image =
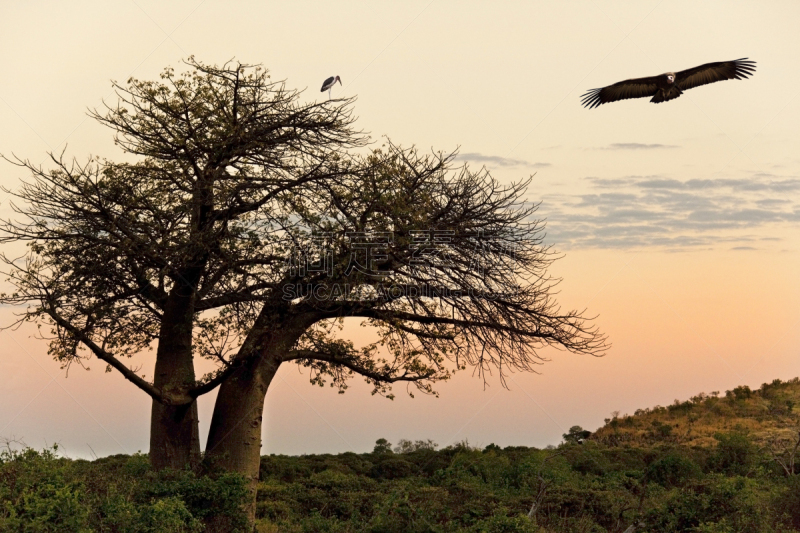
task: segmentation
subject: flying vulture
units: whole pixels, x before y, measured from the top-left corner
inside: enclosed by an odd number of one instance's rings
[[[731,61],[709,63],[679,72],[668,72],[657,76],[625,80],[603,88],[593,89],[581,96],[584,107],[593,108],[606,103],[626,99],[648,97],[652,96],[651,102],[660,103],[679,97],[685,90],[719,81],[731,79],[746,79],[755,72],[755,62],[744,58]]]

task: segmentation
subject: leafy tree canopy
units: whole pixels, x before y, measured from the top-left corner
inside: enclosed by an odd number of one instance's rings
[[[182,405],[213,389],[249,360],[271,350],[280,362],[293,361],[310,369],[314,383],[330,382],[344,391],[348,377],[359,373],[382,395],[393,382],[405,381],[430,394],[432,382],[449,377],[448,358],[459,368],[474,366],[480,375],[490,370],[530,370],[542,360],[537,350],[548,345],[594,355],[602,353],[605,339],[576,311],[562,312],[552,298],[553,281],[545,271],[554,257],[542,240],[542,222],[534,217],[536,207],[523,198],[529,180],[502,186],[486,172],[454,167],[452,154],[423,154],[391,144],[364,153],[367,137],[353,128],[352,99],[303,104],[298,93],[271,79],[261,67],[233,63],[212,67],[189,58],[184,74],[166,68],[159,81],[128,80],[127,85],[115,84],[120,101],[90,115],[115,132],[117,145],[138,160],[124,163],[93,157],[83,164],[51,153],[51,170],[18,158],[10,161],[29,170],[31,178],[13,193],[18,218],[3,221],[1,242],[26,242],[29,250],[22,258],[1,256],[15,291],[0,298],[3,303],[28,305],[19,320],[51,325],[50,354],[67,365],[94,355],[163,404]],[[168,384],[150,381],[124,360],[159,343],[159,352],[183,353],[185,364],[174,367]],[[380,340],[361,348],[336,336],[331,326],[346,317],[363,318],[380,332]],[[195,380],[190,360],[199,357],[214,361],[218,370]],[[285,332],[282,343],[275,341],[275,331]]]

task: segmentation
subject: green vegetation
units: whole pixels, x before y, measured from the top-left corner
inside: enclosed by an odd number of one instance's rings
[[[558,448],[501,447],[491,444],[480,450],[465,442],[440,449],[431,441],[401,441],[395,445],[379,438],[372,453],[354,454],[262,457],[257,502],[257,532],[357,532],[622,532],[632,524],[642,522],[638,532],[800,532],[800,466],[795,467],[800,419],[793,406],[800,400],[800,381],[787,382],[776,381],[755,390],[740,386],[726,395],[700,395],[687,402],[639,411],[632,416],[613,416],[594,435],[577,426],[571,427]],[[203,476],[185,472],[152,472],[144,455],[109,457],[92,462],[60,458],[51,450],[38,452],[28,449],[0,454],[0,531],[200,532],[208,519],[223,517],[232,532],[245,522],[239,506],[247,499],[244,479],[233,475]],[[533,518],[527,517],[536,501]]]
[[[18,451],[10,447],[0,453],[0,532],[50,533],[61,532],[79,533],[98,532],[143,533],[193,533],[203,531],[205,521],[209,519],[226,523],[230,532],[245,531],[246,519],[242,506],[248,495],[245,479],[239,475],[200,476],[188,471],[163,470],[158,472],[152,471],[146,454],[112,456],[92,461],[66,459],[57,455],[58,446],[40,452],[26,447]]]
[[[779,380],[763,384],[758,390],[752,390],[747,386],[739,386],[722,396],[717,392],[697,395],[686,401],[675,400],[673,404],[666,407],[656,406],[652,408],[637,410],[633,416],[615,414],[612,418],[606,420],[605,426],[596,431],[591,439],[610,446],[650,446],[663,442],[688,446],[715,446],[717,433],[734,431],[747,433],[755,445],[769,448],[782,447],[788,443],[797,441],[800,410],[794,407],[800,403],[800,380],[795,378],[784,383]]]

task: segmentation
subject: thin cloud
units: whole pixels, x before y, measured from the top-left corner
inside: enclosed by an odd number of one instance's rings
[[[632,143],[613,143],[603,148],[603,149],[610,150],[642,150],[665,149],[669,149],[680,148],[676,145],[669,145],[654,143],[656,144]]]
[[[624,186],[631,185],[646,180],[657,180],[661,177],[657,175],[639,176],[633,175],[635,176],[627,176],[620,178],[611,179],[607,178],[590,177],[584,178],[588,181],[592,182],[593,185],[598,188],[612,188],[616,189]]]
[[[629,182],[641,188],[676,190],[696,190],[729,189],[740,191],[758,191],[789,192],[800,191],[800,179],[795,178],[764,180],[756,175],[750,178],[738,179],[695,179],[684,181],[673,179],[656,178]]]
[[[503,166],[523,166],[537,168],[542,168],[551,166],[551,163],[541,162],[531,163],[525,160],[516,159],[492,155],[487,155],[479,153],[469,152],[468,153],[458,154],[455,160],[459,160],[475,162],[483,164]]]
[[[755,175],[744,179],[679,180],[661,176],[628,176],[620,178],[585,178],[591,188],[587,193],[568,195],[563,194],[545,196],[538,214],[547,218],[548,240],[563,248],[577,247],[616,248],[665,247],[676,249],[719,246],[728,243],[737,249],[751,241],[771,241],[772,237],[753,235],[783,225],[800,225],[800,195],[786,193],[800,191],[800,179],[774,177],[767,179]]]

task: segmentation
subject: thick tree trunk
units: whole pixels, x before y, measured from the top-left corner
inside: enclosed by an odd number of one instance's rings
[[[266,393],[285,355],[314,321],[314,317],[292,317],[271,307],[274,313],[261,312],[240,351],[239,367],[220,386],[213,413],[206,447],[204,462],[210,470],[219,470],[242,474],[248,481],[250,495],[244,507],[251,525],[255,520],[257,484],[259,480],[262,418]],[[224,517],[212,517],[206,524],[206,533],[225,533],[230,530]]]
[[[197,406],[196,401],[183,405],[167,405],[153,400],[151,415],[150,449],[149,454],[152,467],[156,469],[170,468],[181,469],[198,467],[200,459],[200,451]],[[193,296],[172,296],[165,309],[160,335],[155,368],[154,385],[166,393],[171,390],[178,391],[194,384],[195,380],[192,351],[192,334]]]
[[[200,463],[200,452],[197,405],[194,401],[190,405],[174,406],[164,405],[154,400],[151,411],[150,458],[151,465],[155,469],[171,468],[176,469],[194,469]]]
[[[259,477],[262,419],[265,398],[268,388],[278,369],[280,362],[280,358],[267,356],[262,358],[255,358],[243,366],[220,386],[211,422],[205,455],[205,460],[211,469],[242,473],[249,481],[250,495],[246,510],[251,523],[255,518],[256,491]],[[208,532],[225,531],[225,523],[208,523]]]

